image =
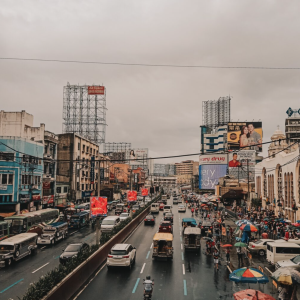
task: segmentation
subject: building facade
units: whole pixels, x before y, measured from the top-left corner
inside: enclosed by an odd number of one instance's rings
[[[32,211],[38,210],[42,208],[42,189],[43,167],[43,144],[32,141],[24,138],[16,137],[0,137],[0,173],[1,181],[0,190],[0,213],[7,213],[14,212],[19,213],[23,210]]]
[[[163,177],[158,177],[154,176],[152,181],[151,184],[153,183],[152,187],[153,186],[160,186],[169,188],[173,188],[176,187],[177,183],[177,178],[175,176]]]
[[[179,163],[175,163],[175,171],[176,175],[199,175],[199,162],[189,160]]]
[[[215,152],[222,152],[227,150],[227,125],[223,125],[225,126],[220,126],[216,128],[211,129],[210,127],[202,126],[200,126],[201,130],[201,135],[200,139],[201,143],[201,152],[202,154]]]
[[[285,122],[285,134],[290,144],[292,144],[296,142],[300,142],[300,118],[299,114],[298,116],[294,114],[294,116],[292,116],[286,119]]]

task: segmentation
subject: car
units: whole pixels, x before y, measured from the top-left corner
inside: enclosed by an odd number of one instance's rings
[[[186,208],[185,205],[181,204],[179,204],[178,207],[178,212],[186,212]]]
[[[159,230],[158,232],[162,232],[171,233],[173,234],[173,227],[171,222],[169,221],[164,221],[160,223]]]
[[[107,268],[109,269],[112,267],[128,267],[130,270],[136,259],[136,248],[134,247],[130,244],[115,244],[111,249],[107,257]]]
[[[159,210],[161,210],[161,212],[164,208],[165,204],[163,203],[159,203]]]
[[[102,233],[108,233],[112,231],[114,227],[118,225],[120,221],[120,220],[119,216],[109,216],[104,218],[101,224],[101,229]]]
[[[292,268],[300,265],[300,255],[298,255],[290,259],[279,261],[275,264],[275,268],[277,269],[283,267],[287,267]]]
[[[77,255],[85,252],[89,250],[89,245],[86,243],[76,243],[72,244],[69,244],[66,249],[63,249],[63,253],[61,254],[59,258],[59,262],[62,264],[66,264],[67,262],[73,258],[77,257]]]
[[[146,198],[145,201],[146,204],[152,201],[151,198]]]
[[[120,221],[123,221],[129,218],[129,216],[130,218],[129,213],[122,213],[119,215]]]
[[[171,211],[172,206],[170,205],[165,205],[163,209],[163,214],[170,213],[172,213],[172,209]]]
[[[111,202],[111,209],[115,209],[117,204],[118,204],[118,201],[115,200]]]
[[[255,242],[250,242],[248,248],[248,249],[250,252],[251,253],[255,253],[261,255],[259,256],[264,256],[266,254],[267,250],[267,242],[274,242],[274,240],[272,239],[260,239]]]
[[[136,204],[132,206],[132,213],[134,213],[138,210],[140,209],[140,205],[138,204]]]
[[[173,198],[173,204],[178,204],[179,202],[177,198]]]
[[[149,225],[147,224],[154,225],[155,225],[155,217],[152,215],[147,215],[144,220],[144,225]]]
[[[202,225],[201,226],[201,235],[205,235],[209,230],[212,231],[212,223],[209,221],[203,221]]]
[[[171,213],[166,213],[164,216],[164,221],[170,221],[173,225],[173,214]]]
[[[119,203],[116,205],[115,214],[115,215],[119,215],[123,212],[127,212],[128,210],[126,206],[123,204]]]
[[[143,202],[139,202],[140,209],[141,208],[145,206],[145,203]]]

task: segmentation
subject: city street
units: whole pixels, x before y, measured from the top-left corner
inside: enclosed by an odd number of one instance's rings
[[[49,245],[45,246],[38,246],[37,253],[26,257],[16,262],[9,267],[0,269],[0,299],[18,299],[17,296],[21,298],[28,288],[30,284],[39,279],[43,275],[52,270],[55,266],[59,265],[59,257],[68,244],[80,242],[85,242],[91,245],[95,243],[95,231],[90,227],[84,227],[80,230],[77,229],[69,231],[69,236],[67,239],[59,241],[53,246]],[[113,212],[109,212],[108,215],[114,214]]]
[[[93,300],[99,299],[99,295],[105,299],[141,299],[143,294],[143,280],[149,274],[155,281],[153,299],[232,299],[232,294],[240,290],[248,288],[248,285],[239,285],[229,281],[229,271],[224,261],[224,253],[223,253],[220,266],[219,271],[214,270],[213,257],[205,255],[205,240],[201,241],[201,253],[193,252],[185,252],[182,246],[181,223],[182,218],[191,216],[190,209],[185,213],[177,213],[177,205],[173,205],[174,223],[174,256],[173,261],[156,261],[152,260],[152,238],[158,229],[159,223],[163,216],[161,210],[157,217],[155,226],[146,226],[142,223],[134,233],[127,241],[137,248],[137,255],[136,262],[130,271],[126,269],[118,268],[107,270],[106,265],[86,288],[78,294],[77,299],[82,300],[86,299]],[[266,287],[261,286],[260,289],[268,292]],[[259,288],[257,285],[252,284],[250,288]],[[167,203],[172,204],[172,197]]]

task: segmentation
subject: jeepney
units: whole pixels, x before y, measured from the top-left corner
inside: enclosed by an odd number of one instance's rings
[[[66,222],[57,222],[47,226],[45,226],[41,235],[37,240],[37,244],[41,245],[45,245],[49,244],[53,245],[58,241],[67,237],[68,233],[68,223]]]
[[[159,233],[159,232],[154,235],[153,240],[153,251],[152,258],[156,259],[157,258],[161,258],[172,259],[173,257],[173,235],[170,233]]]
[[[201,232],[200,228],[194,227],[186,227],[184,231],[184,246],[185,250],[200,250],[201,244],[200,245]]]

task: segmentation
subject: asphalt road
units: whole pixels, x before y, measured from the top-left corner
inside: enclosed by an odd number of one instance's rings
[[[26,257],[14,263],[10,267],[0,268],[0,299],[13,299],[15,300],[22,297],[27,290],[31,283],[37,281],[40,277],[59,265],[59,257],[68,244],[80,242],[85,242],[91,245],[91,244],[95,243],[95,231],[90,227],[85,227],[80,230],[70,230],[68,238],[60,241],[53,246],[48,245],[46,246],[38,246],[37,253]],[[113,212],[109,212],[108,215],[114,214]]]
[[[205,241],[201,240],[202,248],[200,253],[194,252],[185,252],[182,248],[182,237],[180,233],[181,221],[182,217],[191,217],[190,209],[185,213],[177,213],[177,205],[173,205],[174,223],[174,256],[173,261],[158,261],[152,260],[152,238],[158,229],[159,223],[163,215],[161,211],[157,217],[155,226],[146,226],[142,223],[134,233],[126,242],[131,244],[137,248],[137,253],[136,262],[130,271],[122,268],[118,268],[107,270],[106,266],[95,276],[88,286],[77,295],[77,300],[98,300],[100,295],[102,299],[110,300],[117,299],[142,299],[143,295],[143,279],[149,274],[155,281],[153,299],[167,300],[172,299],[232,299],[232,294],[237,291],[248,288],[248,286],[235,284],[229,281],[229,272],[224,262],[224,253],[221,259],[221,265],[218,271],[214,270],[213,261],[213,256],[205,256]],[[172,200],[168,200],[168,204],[172,204]]]

